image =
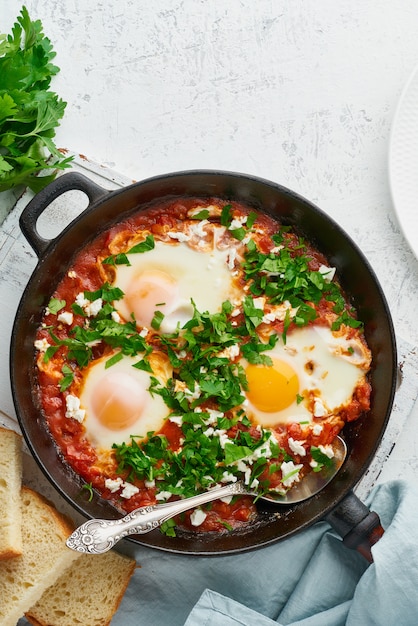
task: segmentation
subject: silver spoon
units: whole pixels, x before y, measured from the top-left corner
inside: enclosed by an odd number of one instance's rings
[[[164,522],[183,512],[215,500],[229,496],[247,494],[257,496],[256,492],[248,490],[241,481],[221,487],[217,487],[198,495],[168,503],[140,507],[122,518],[116,520],[94,519],[89,520],[77,528],[66,541],[66,545],[73,550],[84,553],[100,554],[112,549],[117,542],[131,534],[145,534],[157,528]],[[311,472],[285,494],[276,496],[266,495],[261,498],[277,504],[284,505],[294,504],[308,499],[324,488],[334,477],[341,467],[345,459],[347,452],[346,443],[338,436],[333,444],[334,454],[331,465],[324,468],[319,472]]]

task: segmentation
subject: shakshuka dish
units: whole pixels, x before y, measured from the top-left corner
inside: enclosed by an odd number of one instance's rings
[[[40,405],[52,436],[66,461],[86,482],[86,489],[94,489],[123,513],[144,506],[190,496],[237,479],[259,494],[283,494],[305,478],[307,472],[318,472],[332,461],[334,439],[347,422],[355,420],[369,408],[371,390],[368,375],[372,357],[356,315],[326,258],[288,227],[240,203],[213,198],[168,199],[136,213],[100,235],[77,254],[47,305],[35,342]],[[162,526],[163,532],[175,536],[176,527],[199,532],[227,532],[255,520],[256,506],[251,496],[235,496],[200,507]]]

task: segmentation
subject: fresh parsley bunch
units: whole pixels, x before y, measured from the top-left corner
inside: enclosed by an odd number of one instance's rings
[[[41,20],[31,21],[27,10],[24,6],[12,29],[12,35],[0,35],[0,192],[21,185],[26,185],[36,192],[48,184],[56,176],[56,170],[68,167],[71,158],[64,158],[54,144],[55,129],[64,113],[66,103],[49,89],[51,78],[59,72],[59,68],[51,62],[56,55],[48,38],[43,35]],[[53,170],[50,174],[38,177],[37,174],[44,170]],[[55,161],[51,164],[47,161],[49,155],[53,155]]]

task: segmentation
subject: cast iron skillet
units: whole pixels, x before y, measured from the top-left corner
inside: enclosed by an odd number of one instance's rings
[[[94,517],[115,519],[121,516],[109,503],[95,494],[90,503],[80,490],[83,482],[67,465],[56,449],[32,391],[36,386],[34,364],[34,337],[42,316],[42,309],[70,264],[73,256],[101,231],[155,200],[188,196],[218,197],[242,201],[292,226],[326,255],[331,266],[336,266],[342,285],[365,324],[365,332],[373,357],[371,380],[373,390],[371,408],[368,415],[345,427],[343,434],[349,448],[349,455],[338,476],[319,494],[301,504],[278,508],[260,501],[258,520],[246,530],[223,534],[184,534],[171,539],[157,531],[134,537],[133,541],[163,550],[197,555],[230,554],[266,545],[289,536],[325,518],[332,524],[348,546],[359,549],[370,559],[370,544],[375,542],[382,532],[377,514],[372,513],[353,495],[352,490],[369,466],[384,432],[392,408],[396,378],[396,346],[391,316],[382,290],[373,271],[362,253],[337,223],[310,202],[290,190],[269,181],[237,173],[198,170],[174,173],[151,178],[116,191],[108,192],[82,175],[74,172],[59,177],[36,196],[23,211],[20,222],[23,233],[39,257],[39,261],[22,296],[14,323],[11,347],[11,382],[16,411],[26,442],[40,467],[58,491],[80,512],[89,518]],[[87,209],[53,240],[46,240],[39,235],[36,225],[39,217],[54,199],[73,189],[84,191],[90,201]]]

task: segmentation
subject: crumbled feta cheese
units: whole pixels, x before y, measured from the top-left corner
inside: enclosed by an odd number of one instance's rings
[[[105,487],[110,490],[111,493],[114,493],[119,490],[123,483],[122,479],[118,477],[119,478],[113,479],[109,478],[105,479]]]
[[[175,416],[170,416],[169,419],[172,422],[178,425],[179,426],[183,425],[182,424],[183,419],[182,416],[173,415]]]
[[[63,311],[56,317],[58,321],[67,325],[71,325],[73,321],[73,312]]]
[[[190,236],[185,233],[181,232],[168,232],[167,235],[172,239],[174,239],[180,242],[186,242],[190,240]]]
[[[113,321],[117,323],[121,323],[121,318],[118,312],[116,311],[112,311],[111,316]]]
[[[205,226],[210,222],[206,219],[205,219],[198,222],[196,224],[192,224],[189,228],[189,230],[192,234],[198,236],[196,237],[202,238],[206,237],[207,233],[205,230]]]
[[[314,409],[313,413],[315,417],[324,417],[327,413],[327,412],[323,403],[321,399],[317,398],[314,403]]]
[[[333,446],[327,446],[319,445],[318,447],[320,451],[330,459],[334,457],[334,451],[332,447]]]
[[[293,461],[284,462],[281,465],[282,479],[282,483],[285,487],[289,487],[295,482],[299,481],[299,472],[303,465],[301,464],[297,464],[295,465]]]
[[[334,277],[336,272],[336,268],[334,267],[328,267],[324,265],[321,265],[318,270],[323,276],[325,281],[326,282],[330,282],[332,281]]]
[[[147,488],[154,488],[155,486],[155,480],[145,480],[144,482],[144,486]]]
[[[213,436],[214,432],[214,428],[211,426],[207,428],[203,433],[206,437],[210,437]]]
[[[48,343],[47,339],[43,338],[43,339],[34,341],[34,345],[35,349],[39,350],[41,352],[46,352],[46,351],[50,346],[49,341]]]
[[[191,513],[190,518],[191,524],[196,527],[201,525],[204,521],[206,519],[207,515],[202,509],[196,509]]]
[[[220,501],[226,504],[230,504],[232,500],[233,496],[232,495],[230,496],[226,496],[222,498],[220,498]]]
[[[251,483],[250,485],[250,489],[254,490],[258,488],[259,484],[259,480],[255,478]]]
[[[243,217],[235,218],[231,221],[230,227],[229,225],[229,230],[236,230],[242,227],[242,225],[246,223],[247,221],[247,216],[241,216]]]
[[[131,497],[139,492],[139,488],[134,485],[133,484],[124,482],[123,485],[123,489],[120,495],[125,499],[130,499]]]
[[[232,318],[236,317],[241,313],[241,309],[238,307],[236,308],[231,312],[231,316]]]
[[[69,270],[71,271],[68,271],[67,275],[68,277],[73,279],[77,277],[77,275],[75,271],[73,270]]]
[[[80,423],[82,423],[85,417],[85,410],[80,408],[80,399],[72,394],[68,394],[66,397],[66,410],[65,417],[72,418],[76,420]]]
[[[103,301],[101,298],[97,298],[97,299],[91,302],[86,306],[84,308],[85,313],[90,317],[96,317],[99,312],[102,309],[103,305]]]
[[[320,424],[314,424],[312,428],[312,433],[316,436],[320,435],[323,429],[323,426]]]
[[[219,442],[222,449],[224,449],[226,444],[226,443],[231,441],[227,434],[225,430],[219,429],[214,431],[214,436],[220,437],[219,438]]]
[[[82,308],[83,308],[89,304],[89,300],[86,299],[84,295],[84,292],[81,292],[76,296],[75,303],[76,304]]]
[[[306,451],[302,444],[305,442],[295,440],[291,437],[289,437],[288,441],[290,449],[291,449],[293,453],[300,456],[304,456],[306,455]]]
[[[253,304],[256,309],[264,310],[264,307],[266,303],[266,298],[263,297],[253,298]]]
[[[172,495],[172,493],[168,491],[160,491],[156,496],[156,500],[161,501],[167,501]]]
[[[221,358],[233,359],[237,357],[238,356],[240,352],[240,348],[238,344],[234,344],[232,345],[227,347],[216,355]]]
[[[221,480],[222,483],[234,483],[237,481],[237,477],[231,473],[224,470]]]
[[[318,465],[318,462],[313,459],[312,459],[309,464],[314,470]]]

